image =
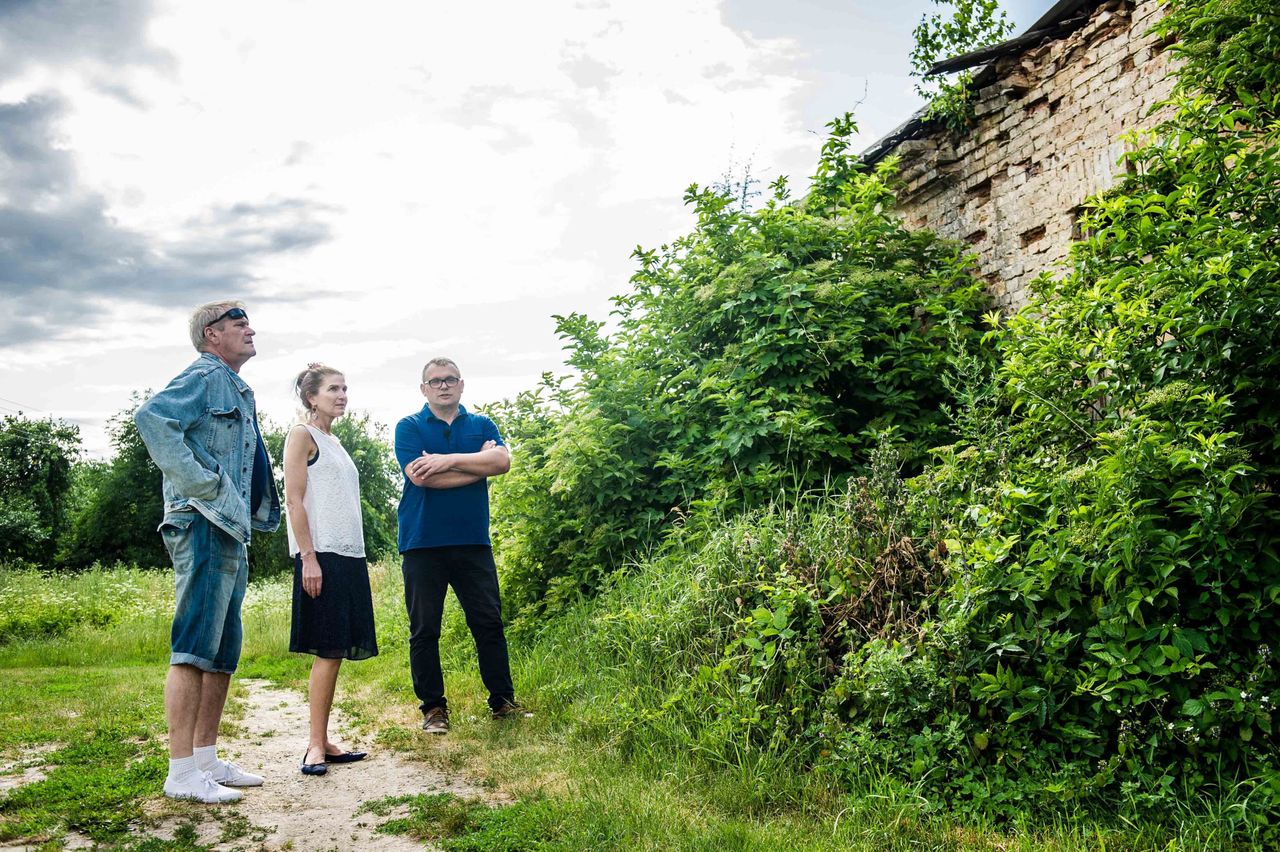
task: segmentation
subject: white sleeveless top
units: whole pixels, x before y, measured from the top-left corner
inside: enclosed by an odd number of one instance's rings
[[[358,472],[349,455],[338,439],[306,424],[320,454],[308,465],[306,487],[303,502],[315,551],[354,557],[365,557]],[[300,552],[291,523],[287,525],[289,553],[294,556]]]

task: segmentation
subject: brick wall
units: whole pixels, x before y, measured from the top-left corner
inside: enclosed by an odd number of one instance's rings
[[[899,198],[899,211],[910,228],[929,228],[947,237],[968,242],[979,257],[979,269],[1002,308],[1014,311],[1026,301],[1026,284],[1044,269],[1063,259],[1077,230],[1077,215],[1083,199],[1115,184],[1122,166],[1117,161],[1128,145],[1121,137],[1127,132],[1152,126],[1160,117],[1148,115],[1152,106],[1170,93],[1169,60],[1158,40],[1146,33],[1163,13],[1159,0],[1108,0],[1097,7],[1086,25],[1067,36],[997,61],[995,80],[978,91],[975,125],[959,137],[942,129],[897,145],[905,187]]]

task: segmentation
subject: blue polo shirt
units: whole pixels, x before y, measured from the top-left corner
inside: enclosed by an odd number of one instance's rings
[[[398,549],[402,553],[408,550],[459,545],[490,545],[487,478],[459,488],[435,489],[416,486],[404,475],[402,496],[398,509]],[[425,451],[429,453],[477,453],[486,441],[493,440],[500,446],[505,444],[495,424],[484,415],[470,414],[461,404],[453,423],[447,424],[432,413],[427,404],[421,410],[400,420],[395,428],[395,451],[401,470]]]

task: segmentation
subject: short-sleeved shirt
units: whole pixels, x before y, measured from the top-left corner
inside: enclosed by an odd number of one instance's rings
[[[486,478],[462,487],[443,489],[424,488],[413,484],[405,475],[398,513],[398,549],[402,553],[407,550],[460,545],[490,545],[489,528],[488,483]],[[457,415],[451,424],[447,424],[432,413],[427,404],[421,410],[400,420],[395,428],[395,452],[401,469],[424,453],[472,453],[480,451],[486,441],[492,440],[501,446],[505,444],[495,424],[483,415],[469,413],[460,404]]]

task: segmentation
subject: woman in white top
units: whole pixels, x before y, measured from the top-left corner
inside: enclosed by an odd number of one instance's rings
[[[340,665],[343,659],[362,660],[377,654],[372,602],[363,540],[358,473],[351,459],[332,431],[333,422],[347,410],[347,387],[342,372],[313,362],[296,377],[295,389],[304,409],[303,420],[291,429],[285,443],[285,483],[289,547],[295,563],[290,651],[315,654],[309,683],[310,741],[300,769],[306,775],[324,775],[328,764],[353,762],[364,758],[366,753],[346,751],[329,740],[327,728]]]

